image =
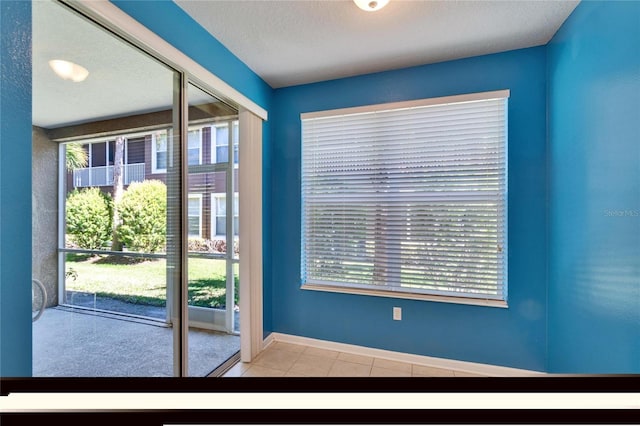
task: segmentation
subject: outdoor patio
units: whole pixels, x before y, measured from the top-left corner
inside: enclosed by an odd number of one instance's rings
[[[39,320],[33,323],[33,377],[134,377],[173,376],[173,359],[172,328],[159,321],[147,320],[130,316],[62,307],[47,308]],[[189,376],[204,377],[240,349],[240,336],[191,328],[189,334]]]

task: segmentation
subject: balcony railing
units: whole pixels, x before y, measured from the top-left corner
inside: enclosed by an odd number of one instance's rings
[[[73,183],[74,187],[109,186],[113,184],[113,166],[103,166],[99,167],[93,167],[73,170]],[[123,168],[123,184],[127,185],[133,182],[142,182],[145,178],[145,163],[137,163],[135,164],[126,164]]]

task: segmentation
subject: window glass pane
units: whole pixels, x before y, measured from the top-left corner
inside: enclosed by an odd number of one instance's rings
[[[153,136],[155,149],[155,166],[156,170],[165,170],[167,167],[167,131],[156,132]]]
[[[217,163],[224,163],[228,161],[228,142],[229,132],[227,124],[219,124],[212,127],[212,162]]]
[[[189,216],[188,220],[189,228],[189,236],[193,236],[198,237],[200,234],[200,220],[199,215],[197,216]]]
[[[239,158],[239,125],[238,121],[234,121],[233,124],[233,133],[232,135],[234,147],[234,164],[238,164]]]
[[[216,131],[216,145],[228,145],[228,127],[225,123],[225,125],[220,125],[215,127]]]
[[[91,143],[91,161],[92,167],[98,167],[105,166],[107,161],[106,156],[106,143]]]
[[[196,132],[190,132],[189,151],[189,164],[216,164],[188,168],[187,180],[188,190],[192,195],[198,194],[202,198],[199,205],[200,217],[193,215],[189,219],[191,238],[189,242],[188,299],[189,306],[187,312],[190,327],[188,346],[189,375],[197,375],[199,371],[210,371],[239,350],[239,336],[232,334],[235,328],[237,313],[234,309],[237,304],[237,294],[225,232],[225,195],[228,189],[229,165],[224,163],[229,156],[225,151],[228,144],[228,120],[236,119],[238,111],[190,83],[188,89],[189,104],[188,119],[191,129],[201,129],[201,136],[195,137]],[[212,330],[220,342],[214,345],[207,344],[201,337]],[[195,233],[199,222],[199,234]]]
[[[201,163],[200,158],[201,148],[201,135],[200,130],[193,130],[188,132],[188,165],[197,165]]]
[[[216,197],[217,207],[217,215],[220,216],[226,216],[226,197],[222,196],[218,196]]]
[[[108,150],[107,161],[108,165],[112,165],[114,164],[115,154],[115,143],[114,141],[110,141],[107,145]]]
[[[190,197],[188,201],[188,211],[190,216],[199,216],[200,212],[200,198],[198,197]]]
[[[302,275],[304,283],[334,286],[483,299],[506,300],[506,122],[507,98],[493,93],[486,99],[478,95],[444,103],[386,109],[375,107],[370,111],[354,113],[333,111],[322,117],[302,117]]]
[[[165,152],[157,152],[156,155],[156,169],[166,169],[167,167],[167,153]]]
[[[167,135],[166,131],[161,131],[163,132],[157,132],[155,135],[156,152],[162,152],[160,151],[166,152],[167,148]]]
[[[188,132],[188,148],[191,149],[199,149],[200,147],[200,130],[193,130]]]
[[[223,217],[218,216],[217,218],[216,216],[216,235],[221,236],[227,235],[226,234],[226,219],[223,215]]]
[[[180,205],[175,203],[181,193],[178,178],[180,170],[172,169],[169,159],[181,159],[173,138],[167,138],[167,131],[150,130],[140,124],[140,117],[150,111],[159,111],[154,116],[159,129],[177,129],[172,119],[180,114],[175,100],[179,95],[178,74],[155,59],[59,2],[36,1],[32,3],[33,33],[33,142],[33,165],[39,169],[30,187],[37,210],[33,208],[33,237],[41,243],[33,246],[34,277],[46,285],[46,311],[33,325],[33,375],[51,377],[145,377],[174,375],[173,327],[181,331],[180,319],[172,320],[171,301],[180,285],[181,252],[175,243],[181,235]],[[86,82],[72,85],[53,76],[48,65],[55,51],[87,68],[91,72]],[[61,145],[47,130],[67,128],[71,122],[77,139],[91,140],[95,146],[94,163],[85,163],[82,150],[72,153],[74,145]],[[156,165],[168,169],[165,173],[149,176]],[[94,139],[97,128],[104,137]],[[75,308],[58,309],[59,304]],[[74,166],[67,166],[71,155]]]
[[[216,155],[217,163],[224,163],[228,161],[228,145],[223,145],[225,146],[217,146],[216,149]]]
[[[188,152],[188,164],[191,165],[196,165],[200,164],[200,149],[189,149]]]

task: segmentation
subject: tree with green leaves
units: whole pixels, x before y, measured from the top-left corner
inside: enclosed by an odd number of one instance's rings
[[[120,222],[117,228],[118,238],[129,250],[149,253],[153,253],[164,249],[166,244],[166,231],[167,191],[166,186],[163,182],[156,180],[146,180],[142,182],[133,182],[123,194],[121,200],[116,205]]]
[[[124,156],[123,156],[126,137],[118,136],[115,141],[115,150],[113,170],[113,201],[116,206],[120,203],[123,195],[123,186]],[[112,245],[111,249],[114,251],[122,251],[123,246],[121,241],[120,241],[117,229],[121,222],[119,216],[118,208],[114,208],[112,220],[113,227],[112,232]]]
[[[65,163],[67,171],[73,171],[74,169],[78,169],[87,167],[88,163],[88,153],[80,143],[69,143],[65,145]]]
[[[69,235],[71,241],[81,248],[86,249],[103,249],[110,239],[112,226],[111,222],[112,214],[112,204],[109,196],[101,192],[97,187],[89,188],[77,189],[68,194],[66,202],[66,231]]]

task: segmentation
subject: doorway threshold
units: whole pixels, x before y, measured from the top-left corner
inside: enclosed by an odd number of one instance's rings
[[[152,317],[138,315],[134,314],[117,312],[94,308],[90,308],[73,305],[63,304],[53,308],[56,309],[63,310],[69,312],[100,316],[107,318],[139,323],[158,327],[169,328],[172,325],[164,320]]]

